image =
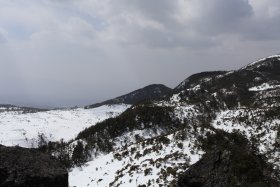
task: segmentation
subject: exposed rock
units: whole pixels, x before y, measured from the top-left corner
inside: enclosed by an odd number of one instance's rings
[[[220,139],[221,144],[215,147],[212,151],[208,150],[204,156],[197,163],[193,165],[179,178],[178,183],[178,187],[214,187],[237,186],[268,187],[276,187],[280,185],[273,178],[273,172],[272,167],[265,162],[262,156],[255,154],[248,145],[245,139],[238,135],[229,135],[229,137],[223,133],[224,139]],[[220,135],[215,136],[215,140],[210,136],[210,141],[216,141],[215,143],[219,142]],[[233,141],[232,138],[236,138]]]
[[[0,186],[3,187],[68,187],[68,174],[67,170],[63,167],[61,165],[58,161],[54,160],[47,155],[40,152],[35,149],[29,149],[18,147],[7,147],[0,145]]]

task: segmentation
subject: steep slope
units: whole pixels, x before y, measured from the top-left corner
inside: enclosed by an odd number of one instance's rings
[[[254,155],[248,154],[255,158],[256,155],[262,155],[258,162],[265,162],[272,169],[266,178],[270,180],[280,180],[280,164],[279,160],[280,150],[279,146],[280,138],[279,126],[280,115],[279,111],[280,95],[280,65],[279,56],[272,56],[235,71],[207,73],[194,76],[178,86],[173,94],[160,100],[145,102],[134,106],[116,118],[109,119],[85,130],[78,135],[77,140],[83,141],[93,153],[92,160],[85,168],[84,183],[90,186],[161,186],[176,185],[179,177],[185,173],[191,165],[197,162],[204,154],[212,154],[203,148],[203,142],[209,141],[209,135],[215,135],[219,130],[230,133],[237,133],[248,141],[248,145],[255,151]],[[70,184],[79,186],[78,182],[79,174],[77,167],[70,174]],[[256,164],[257,170],[265,173],[265,166]],[[234,174],[230,171],[225,177],[232,178]],[[240,149],[236,145],[234,149]]]
[[[270,173],[273,172],[271,165],[265,163],[261,155],[257,155],[256,153],[249,144],[248,140],[238,133],[229,134],[222,131],[217,132],[209,138],[208,136],[208,141],[204,143],[203,148],[207,149],[201,160],[200,160],[189,168],[184,174],[179,177],[178,183],[178,187],[185,187],[202,186],[209,187],[216,186],[214,187],[235,186],[279,186],[280,183],[270,177]]]
[[[147,100],[149,100],[163,97],[171,93],[172,89],[169,88],[164,85],[160,84],[153,84],[140,89],[139,89],[127,94],[120,96],[116,98],[112,99],[99,103],[98,103],[84,107],[87,109],[94,108],[104,105],[121,104],[135,104],[142,101]]]

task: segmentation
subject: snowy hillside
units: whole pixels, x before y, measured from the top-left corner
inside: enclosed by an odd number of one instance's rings
[[[83,130],[87,127],[94,125],[99,122],[111,117],[117,116],[125,110],[131,106],[129,105],[124,105],[121,104],[117,105],[107,105],[92,109],[85,109],[81,108],[73,109],[57,110],[53,110],[42,112],[28,113],[24,113],[20,108],[16,108],[17,110],[10,109],[7,111],[3,106],[2,108],[3,112],[0,112],[0,143],[7,146],[11,146],[18,145],[24,147],[36,147],[37,143],[38,135],[43,134],[47,140],[52,141],[58,141],[61,139],[68,141],[75,138],[79,132]]]
[[[188,78],[177,87],[174,94],[161,100],[148,102],[134,106],[116,118],[107,120],[87,129],[79,134],[77,139],[82,140],[84,144],[91,148],[93,154],[91,160],[81,167],[74,167],[69,176],[69,181],[71,186],[162,186],[176,185],[179,177],[186,173],[190,167],[211,150],[221,149],[222,140],[220,132],[229,133],[239,141],[244,139],[238,139],[239,135],[249,141],[249,147],[246,148],[253,158],[262,158],[262,162],[266,163],[268,168],[273,168],[268,171],[261,171],[261,165],[250,168],[244,158],[238,161],[244,165],[234,165],[233,168],[241,167],[241,171],[248,167],[252,171],[245,175],[249,176],[252,173],[258,173],[258,179],[267,178],[276,184],[279,179],[280,165],[279,157],[280,153],[280,115],[279,111],[280,93],[280,60],[278,56],[273,56],[259,61],[239,70],[228,72],[209,72],[197,74]],[[224,172],[226,177],[234,177],[237,183],[243,186],[255,186],[254,181],[244,180],[235,173],[228,173]],[[266,181],[260,181],[259,186],[272,186]],[[217,144],[211,139],[211,135],[218,137]],[[211,166],[203,166],[211,171]],[[206,176],[196,176],[201,179]],[[238,151],[238,146],[233,146]]]
[[[191,105],[181,101],[179,95],[175,94],[166,101],[158,101],[149,106],[145,110],[153,109],[157,108],[174,107],[174,111],[170,119],[174,126],[174,131],[172,132],[160,125],[160,123],[154,123],[152,119],[147,120],[148,125],[143,121],[144,116],[139,114],[136,120],[141,125],[140,129],[127,132],[113,139],[114,145],[112,151],[108,153],[104,152],[97,153],[97,155],[93,156],[92,161],[88,162],[83,166],[73,168],[69,174],[69,185],[78,187],[89,186],[93,187],[98,186],[116,186],[127,187],[143,185],[152,186],[167,186],[176,181],[177,177],[193,164],[200,159],[204,152],[197,146],[197,139],[199,135],[203,135],[207,132],[202,132],[202,129],[194,124],[193,125],[189,125],[187,129],[181,129],[182,125],[187,121],[191,124],[191,121],[202,115],[202,112],[198,106]],[[162,112],[162,116],[158,116],[163,123],[168,123],[168,118],[167,120]],[[131,109],[137,111],[137,106]],[[151,110],[150,115],[155,115]],[[124,115],[130,111],[125,111]],[[127,120],[132,121],[128,117]]]
[[[113,152],[104,155],[100,155],[94,160],[89,162],[83,167],[76,167],[70,172],[69,181],[70,186],[75,186],[79,187],[86,186],[91,186],[93,187],[98,186],[102,187],[107,186],[116,186],[129,187],[147,184],[158,186],[160,185],[165,186],[169,184],[176,179],[177,173],[183,173],[189,166],[198,161],[203,153],[202,151],[191,152],[194,148],[194,139],[190,138],[183,141],[179,141],[174,137],[180,133],[174,135],[172,134],[165,137],[166,142],[164,143],[155,139],[150,139],[139,143],[133,144],[127,147],[121,149],[117,149]],[[190,148],[183,148],[188,147]]]

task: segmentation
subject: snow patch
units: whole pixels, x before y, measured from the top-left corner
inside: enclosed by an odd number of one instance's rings
[[[280,88],[280,85],[270,85],[267,83],[263,83],[262,85],[249,88],[249,91],[263,91],[267,90],[272,89]]]

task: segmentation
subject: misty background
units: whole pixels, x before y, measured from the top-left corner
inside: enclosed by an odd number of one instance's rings
[[[153,83],[161,83],[173,88],[190,75],[201,71],[237,69],[255,60],[280,52],[280,0],[147,0],[8,0],[0,0],[0,103],[39,107],[81,106],[91,104],[118,96]]]

